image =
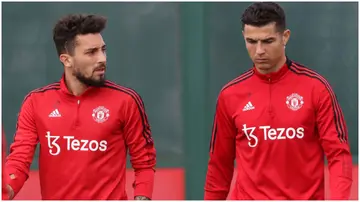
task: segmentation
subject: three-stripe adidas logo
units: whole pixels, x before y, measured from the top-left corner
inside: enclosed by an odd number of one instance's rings
[[[61,115],[58,110],[59,109],[56,109],[50,113],[49,116],[50,117],[61,117]]]
[[[255,108],[250,101],[244,106],[243,111],[247,111],[255,109]]]

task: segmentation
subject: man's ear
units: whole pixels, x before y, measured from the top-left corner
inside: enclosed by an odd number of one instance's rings
[[[289,40],[290,36],[291,33],[289,29],[286,29],[283,34],[283,45],[286,46]]]
[[[68,54],[61,54],[59,57],[60,61],[62,62],[65,67],[70,67],[72,63],[72,59],[70,55]]]

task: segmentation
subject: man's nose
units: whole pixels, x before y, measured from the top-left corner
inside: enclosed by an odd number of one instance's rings
[[[259,42],[256,46],[256,53],[257,55],[261,55],[265,53],[265,50],[262,44],[260,43]]]

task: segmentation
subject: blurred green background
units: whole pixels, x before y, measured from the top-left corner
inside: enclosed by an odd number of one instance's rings
[[[163,2],[151,3],[79,3],[35,3],[7,2],[2,4],[2,102],[2,118],[8,144],[12,141],[18,111],[25,95],[33,89],[58,80],[64,70],[58,59],[52,39],[52,28],[58,18],[68,13],[93,13],[108,16],[108,25],[103,35],[108,47],[108,78],[122,85],[135,89],[143,97],[158,153],[158,167],[174,168],[179,167],[185,168],[186,184],[186,199],[201,199],[207,165],[209,144],[213,117],[215,109],[216,98],[222,86],[249,68],[252,64],[247,54],[241,32],[241,14],[250,3],[246,2],[236,3],[167,3]],[[290,40],[286,48],[289,57],[317,71],[327,78],[334,90],[342,107],[349,130],[349,139],[354,157],[354,164],[357,164],[358,153],[358,2],[349,3],[280,3],[286,12],[288,28],[292,31]],[[37,170],[37,155],[31,168]]]

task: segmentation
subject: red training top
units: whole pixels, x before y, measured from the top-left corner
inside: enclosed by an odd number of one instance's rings
[[[234,159],[236,159],[237,175],[235,186],[229,199],[236,200],[244,199],[267,200],[265,199],[286,200],[294,199],[298,200],[324,199],[324,153],[327,157],[330,174],[330,183],[331,199],[349,199],[352,180],[352,159],[348,142],[348,133],[342,111],[334,93],[328,82],[319,74],[303,66],[287,60],[286,64],[277,72],[265,75],[260,74],[254,67],[226,85],[221,91],[218,98],[212,136],[209,161],[205,187],[205,199],[216,200],[226,199],[230,188],[234,167]]]
[[[2,200],[8,200],[9,198],[9,197],[6,186],[7,184],[7,179],[8,179],[6,171],[4,168],[6,156],[6,140],[5,136],[4,129],[2,129],[2,161]]]
[[[127,199],[125,187],[125,178],[127,149],[129,149],[131,163],[135,171],[134,196],[152,197],[156,159],[156,154],[144,105],[140,97],[134,90],[117,85],[107,80],[103,87],[90,87],[80,96],[75,96],[68,92],[63,76],[61,81],[30,92],[25,98],[19,114],[14,142],[11,146],[9,155],[6,164],[10,178],[10,185],[17,194],[28,177],[29,168],[35,152],[36,145],[40,142],[39,170],[42,199],[73,200],[90,200]]]

